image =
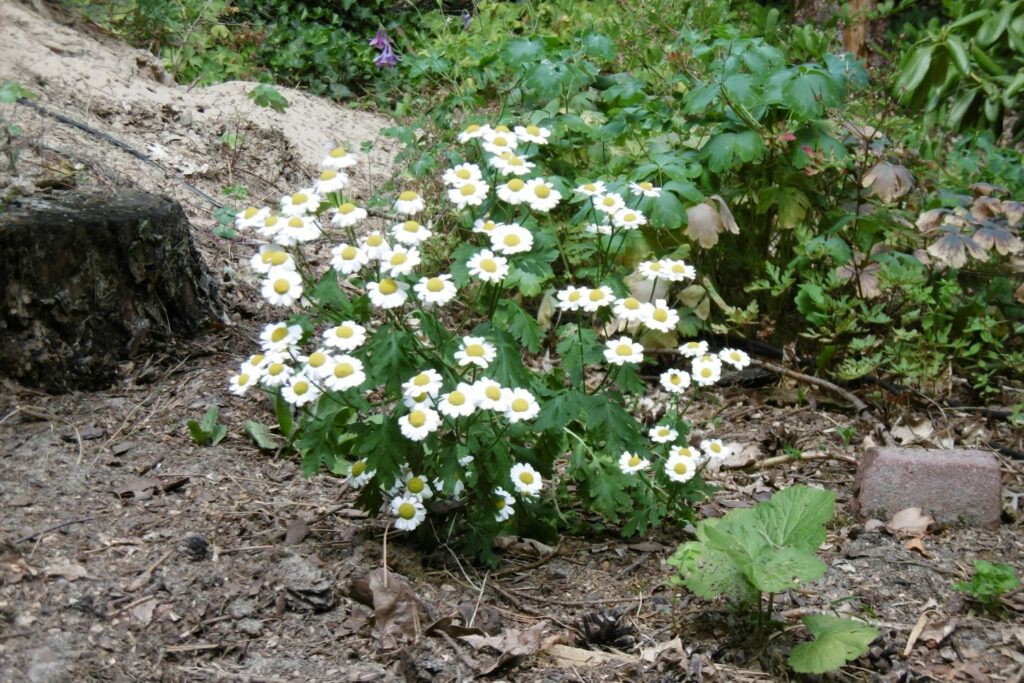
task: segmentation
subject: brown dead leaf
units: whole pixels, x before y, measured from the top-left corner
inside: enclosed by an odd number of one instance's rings
[[[418,637],[420,630],[420,622],[419,617],[420,601],[408,580],[404,577],[381,567],[370,572],[365,576],[366,588],[369,593],[374,611],[374,631],[382,648],[390,650],[397,648],[400,642],[410,642]]]
[[[146,499],[152,496],[154,492],[161,484],[161,480],[157,478],[133,476],[126,479],[114,492],[121,498],[127,498]]]
[[[69,581],[73,581],[84,578],[91,578],[88,573],[87,569],[82,565],[66,560],[60,560],[45,567],[43,571],[45,576],[59,576],[64,578]]]
[[[158,603],[155,598],[151,598],[134,606],[131,610],[132,617],[140,622],[144,625],[151,623],[154,613]]]
[[[920,634],[919,641],[922,642],[931,649],[936,649],[957,629],[957,618],[949,618],[929,619],[927,624]]]
[[[896,534],[902,534],[915,537],[922,537],[926,534],[928,527],[935,521],[932,517],[922,514],[921,508],[916,507],[912,507],[901,510],[894,515],[887,525],[888,530]]]
[[[487,634],[481,629],[464,625],[462,615],[458,613],[439,618],[427,627],[424,632],[427,636],[437,632],[442,632],[454,637],[460,637],[472,635],[483,636]]]
[[[303,541],[309,533],[309,528],[306,522],[300,518],[296,518],[288,525],[284,538],[283,545],[288,546],[297,544]]]
[[[921,538],[916,537],[909,540],[905,543],[905,548],[911,551],[917,551],[922,557],[929,558]]]
[[[547,556],[554,552],[554,548],[534,539],[526,538],[518,536],[500,536],[494,540],[494,547],[497,549],[515,553],[519,553],[541,557]]]
[[[913,188],[915,183],[912,175],[906,167],[884,161],[880,161],[866,173],[862,180],[862,186],[869,190],[868,195],[879,198],[883,203],[892,203],[909,193]]]
[[[543,619],[524,631],[509,629],[496,636],[465,635],[459,638],[476,649],[489,648],[499,653],[497,659],[482,671],[478,672],[478,676],[488,676],[501,669],[517,665],[526,657],[534,654],[540,650],[544,643],[544,632],[549,623]]]
[[[680,637],[660,643],[654,646],[642,649],[640,657],[643,661],[650,664],[654,664],[661,659],[671,659],[677,662],[682,663],[686,662],[687,657]]]
[[[687,210],[687,221],[686,235],[705,249],[713,247],[719,241],[719,234],[726,230],[731,233],[739,234],[739,227],[723,198],[718,195],[713,195],[707,201],[696,205]]]

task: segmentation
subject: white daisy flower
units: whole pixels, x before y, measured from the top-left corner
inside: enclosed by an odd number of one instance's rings
[[[575,192],[591,197],[597,197],[602,195],[607,191],[606,184],[602,181],[594,181],[596,182],[586,183],[575,188]]]
[[[675,309],[668,307],[666,300],[662,299],[656,299],[654,303],[646,311],[647,315],[643,321],[643,324],[650,329],[663,332],[670,332],[674,330],[679,321],[679,314]]]
[[[255,226],[258,234],[262,237],[269,240],[273,240],[277,235],[285,226],[285,220],[276,214],[270,213],[264,217],[262,221]]]
[[[366,328],[353,321],[344,321],[338,325],[327,329],[322,336],[325,346],[343,351],[351,351],[361,346],[366,341]]]
[[[650,464],[649,460],[645,459],[634,453],[626,451],[621,454],[618,462],[620,470],[625,474],[633,474],[649,468]]]
[[[485,151],[493,155],[500,155],[504,152],[514,152],[518,144],[518,141],[513,133],[500,131],[496,129],[485,134],[482,146]]]
[[[387,309],[396,308],[402,306],[408,298],[409,284],[389,278],[384,278],[377,282],[366,283],[366,290],[372,304],[378,308]]]
[[[411,410],[420,407],[436,408],[437,401],[431,395],[426,392],[422,392],[412,395],[407,395],[403,396],[402,402],[405,407]]]
[[[299,361],[306,364],[302,371],[305,374],[310,377],[317,378],[325,377],[334,368],[331,359],[325,351],[320,348],[307,355],[298,357]]]
[[[394,225],[390,228],[390,235],[398,242],[404,245],[412,246],[416,246],[433,235],[433,232],[427,227],[415,220],[411,219]]]
[[[261,346],[263,350],[269,353],[287,353],[299,342],[303,333],[301,326],[297,325],[289,325],[282,322],[265,326],[260,335]]]
[[[498,412],[505,412],[507,405],[508,392],[495,381],[487,378],[482,378],[473,383],[473,388],[478,403],[481,408]]]
[[[271,305],[280,306],[290,306],[302,297],[303,291],[302,277],[294,270],[285,268],[274,268],[268,272],[262,286],[262,295]]]
[[[483,180],[481,169],[476,164],[470,163],[457,164],[456,166],[445,171],[442,177],[443,182],[448,185],[457,186],[467,182],[477,182]]]
[[[282,197],[280,204],[281,213],[286,216],[302,216],[308,213],[313,214],[317,213],[321,199],[313,188],[305,188],[291,195]]]
[[[369,470],[367,461],[364,458],[352,464],[349,474],[346,480],[349,486],[354,489],[360,489],[373,478],[375,474],[375,470]]]
[[[425,209],[425,202],[419,194],[410,190],[401,193],[395,202],[393,208],[396,213],[406,215],[414,215]]]
[[[471,276],[484,282],[497,283],[502,281],[510,271],[506,257],[496,255],[490,250],[484,249],[472,256],[467,263],[467,267]]]
[[[557,307],[562,310],[569,311],[575,311],[580,309],[590,292],[589,288],[572,286],[571,285],[566,288],[557,292]]]
[[[593,196],[592,200],[595,209],[607,214],[612,215],[625,207],[625,202],[620,194],[612,192],[609,192]]]
[[[727,459],[731,454],[733,450],[731,446],[726,445],[719,439],[706,439],[701,442],[700,447],[704,455],[710,460],[714,461]]]
[[[696,358],[692,361],[691,377],[699,386],[709,386],[715,384],[721,377],[722,364],[721,360],[718,356],[705,354]]]
[[[626,363],[640,363],[643,359],[643,347],[641,344],[634,342],[627,336],[623,336],[619,338],[607,341],[604,353],[605,359],[610,363],[614,365],[622,365]]]
[[[510,423],[515,423],[526,420],[531,420],[536,417],[540,410],[540,406],[534,397],[528,390],[520,388],[510,390],[504,399],[505,403],[505,409],[504,414]]]
[[[546,181],[542,178],[534,178],[527,182],[524,191],[527,194],[531,209],[538,212],[547,213],[557,206],[561,199],[561,195],[554,187],[554,185]]]
[[[398,496],[391,500],[391,511],[395,519],[394,524],[396,529],[404,531],[410,531],[414,530],[425,520],[426,514],[426,510],[423,503],[419,498],[412,496]]]
[[[461,340],[459,349],[454,353],[454,357],[460,366],[474,365],[481,368],[486,368],[496,357],[496,347],[492,344],[488,342],[482,337],[466,336]]]
[[[612,223],[617,227],[627,230],[631,230],[636,229],[647,223],[646,217],[639,211],[627,208],[623,208],[616,212],[612,216]]]
[[[249,207],[235,215],[235,224],[237,229],[242,230],[259,226],[270,214],[270,209],[267,207],[258,208],[254,207]]]
[[[481,138],[490,133],[492,129],[487,125],[470,124],[467,128],[458,135],[458,142],[464,144],[473,139]]]
[[[294,369],[286,363],[284,357],[279,357],[271,360],[266,367],[264,374],[260,379],[260,383],[264,386],[269,387],[276,387],[284,385],[294,372]]]
[[[361,242],[359,246],[366,254],[371,261],[381,259],[386,253],[390,251],[390,245],[379,231],[375,231],[368,234]]]
[[[417,396],[422,393],[426,393],[432,397],[436,397],[440,391],[443,381],[441,376],[435,369],[427,369],[422,371],[408,380],[403,384],[403,395],[408,396]]]
[[[691,380],[689,373],[676,369],[669,369],[662,373],[660,377],[660,383],[663,388],[670,393],[681,393],[690,386]]]
[[[351,227],[356,225],[366,218],[368,214],[366,210],[350,202],[345,202],[332,212],[331,223],[334,227],[341,228]]]
[[[535,167],[535,163],[528,161],[527,157],[510,153],[492,157],[488,160],[488,164],[496,169],[501,175],[506,176],[510,175],[521,176],[529,174]]]
[[[695,268],[681,260],[666,259],[661,261],[661,265],[660,276],[668,280],[677,282],[689,280],[695,280],[696,274]]]
[[[369,261],[369,259],[364,251],[347,243],[343,243],[331,249],[332,258],[330,263],[336,272],[345,275],[351,275],[359,272]]]
[[[281,394],[285,401],[294,406],[302,406],[316,400],[321,395],[321,390],[306,376],[300,372],[290,377],[288,383],[282,387]]]
[[[612,305],[615,301],[614,291],[609,286],[603,286],[587,290],[580,303],[581,310],[588,312],[594,312],[604,307]]]
[[[515,499],[507,492],[501,488],[495,488],[493,494],[493,503],[495,507],[495,518],[498,523],[503,522],[510,518],[514,513],[514,509]]]
[[[460,381],[454,390],[440,396],[436,408],[444,415],[451,418],[471,416],[477,407],[473,386]]]
[[[321,230],[315,218],[308,216],[301,216],[295,215],[288,218],[277,232],[275,238],[281,245],[292,246],[316,240],[322,235]]]
[[[513,465],[510,471],[510,478],[517,493],[523,496],[532,497],[536,497],[542,489],[543,485],[543,481],[540,473],[527,463],[518,463]]]
[[[684,356],[691,357],[698,357],[707,354],[708,350],[708,345],[706,341],[691,341],[683,344],[678,348],[678,352]]]
[[[340,191],[349,185],[349,178],[345,173],[332,169],[323,169],[319,175],[315,189],[316,192],[322,195]]]
[[[685,483],[695,476],[697,469],[697,462],[693,457],[678,456],[673,455],[665,462],[665,471],[669,479],[678,483]]]
[[[480,181],[467,181],[461,185],[448,190],[448,197],[451,202],[455,204],[457,209],[463,209],[469,206],[480,206],[487,197],[490,187],[486,182]]]
[[[474,220],[473,232],[478,233],[489,234],[499,227],[501,224],[494,221],[489,218],[483,218]]]
[[[551,134],[549,129],[530,124],[526,126],[516,126],[514,132],[517,138],[539,145],[546,145]]]
[[[529,202],[531,197],[527,182],[517,177],[508,180],[506,183],[497,186],[496,190],[498,198],[511,205],[517,205]]]
[[[349,152],[344,148],[339,146],[331,149],[321,163],[322,168],[338,171],[354,166],[358,161],[358,156]]]
[[[294,270],[295,266],[293,258],[280,246],[270,244],[260,245],[259,252],[252,257],[250,261],[251,266],[255,272],[265,275],[273,268],[289,269]]]
[[[405,247],[401,245],[394,245],[385,253],[381,257],[380,264],[381,270],[387,273],[392,277],[396,277],[410,274],[414,268],[421,263],[420,251],[415,247]]]
[[[422,406],[413,409],[398,419],[400,430],[405,437],[413,441],[421,441],[438,429],[441,423],[441,419],[437,412],[427,407]]]
[[[654,443],[673,443],[678,437],[678,431],[666,425],[657,425],[648,430],[648,436]]]
[[[696,449],[688,445],[685,444],[681,445],[672,446],[669,451],[669,458],[689,458],[698,464],[701,456],[700,452]]]
[[[457,289],[453,282],[451,274],[443,274],[435,277],[423,277],[412,287],[425,309],[434,306],[443,306],[452,300],[457,293]]]
[[[718,355],[720,359],[737,369],[743,369],[751,364],[751,360],[748,354],[741,350],[731,348],[721,349]]]
[[[261,374],[247,372],[243,371],[231,377],[229,389],[234,395],[242,396],[247,392],[250,387],[258,383]]]
[[[270,363],[270,358],[262,354],[254,354],[244,361],[240,367],[240,373],[248,373],[257,377],[261,376],[265,368]]]
[[[333,357],[331,370],[324,378],[324,383],[329,389],[340,392],[359,387],[365,382],[366,377],[362,361],[350,355],[344,354]]]
[[[531,251],[533,244],[533,234],[527,229],[515,223],[501,225],[495,230],[489,234],[493,249],[503,254],[508,255]]]
[[[648,315],[645,304],[634,297],[628,297],[616,300],[613,307],[613,312],[616,317],[628,323],[635,323],[643,321]]]
[[[644,181],[645,182],[630,182],[629,186],[632,194],[636,196],[655,197],[659,197],[661,193],[661,188],[654,186],[652,183]]]
[[[640,263],[637,268],[637,272],[643,277],[648,280],[655,280],[661,278],[666,278],[666,270],[664,263],[660,260],[654,260],[652,261],[645,261]]]
[[[411,471],[404,474],[404,484],[400,486],[404,495],[417,497],[422,501],[427,501],[433,497],[433,492],[425,476],[413,474]]]
[[[605,223],[601,224],[591,223],[585,226],[585,230],[588,234],[603,235],[607,236],[612,234],[612,225]]]

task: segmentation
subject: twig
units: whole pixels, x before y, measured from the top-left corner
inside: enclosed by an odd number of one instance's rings
[[[729,469],[743,469],[749,467],[756,469],[763,469],[791,461],[818,460],[826,460],[831,459],[853,464],[857,464],[857,460],[850,456],[838,454],[818,453],[811,453],[798,456],[797,455],[785,454],[768,458],[749,464],[744,464],[731,467],[725,466]]]
[[[118,615],[131,609],[150,600],[156,600],[156,595],[146,595],[128,603],[114,611],[108,616],[112,617]]]
[[[528,564],[520,566],[508,567],[499,571],[495,572],[494,577],[497,578],[538,568],[560,554],[561,542],[549,553],[541,557],[537,560]]]
[[[478,597],[472,614],[467,626],[471,628],[472,627],[478,612],[482,599],[485,587],[489,576],[489,572],[485,574],[485,575],[478,593]]]
[[[167,551],[143,571],[128,587],[128,592],[133,592],[144,586],[150,579],[154,571],[168,559],[173,554],[174,549]]]
[[[84,523],[92,520],[92,517],[84,517],[82,518],[66,521],[29,534],[16,539],[12,543],[14,544],[30,540],[32,539],[74,524]]]

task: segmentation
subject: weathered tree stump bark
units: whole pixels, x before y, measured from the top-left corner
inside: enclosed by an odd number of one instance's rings
[[[116,377],[118,365],[140,353],[165,347],[173,339],[191,336],[223,316],[215,285],[190,238],[188,222],[179,204],[168,199],[142,192],[98,193],[75,192],[18,200],[0,210],[0,374],[51,392],[108,387]]]

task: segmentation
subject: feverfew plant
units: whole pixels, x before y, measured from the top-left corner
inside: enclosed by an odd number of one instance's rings
[[[690,447],[684,412],[698,387],[714,385],[725,367],[741,367],[749,361],[741,351],[710,352],[705,342],[684,345],[658,381],[669,399],[656,424],[646,424],[632,412],[647,388],[638,371],[650,359],[643,340],[675,331],[682,312],[673,307],[674,287],[695,280],[695,270],[680,259],[649,260],[634,269],[626,257],[646,222],[645,205],[660,192],[649,182],[626,179],[587,180],[577,185],[544,172],[543,150],[552,132],[542,125],[470,125],[458,137],[463,149],[442,177],[445,189],[437,200],[408,188],[389,201],[388,226],[367,230],[368,211],[345,193],[355,155],[339,147],[328,152],[318,181],[281,199],[279,206],[245,209],[235,223],[265,242],[251,260],[265,300],[287,320],[267,326],[260,335],[261,352],[246,360],[231,381],[231,392],[241,396],[258,386],[273,401],[281,432],[300,454],[307,476],[324,467],[347,480],[365,509],[389,515],[396,530],[421,530],[454,511],[466,549],[489,560],[492,537],[504,531],[549,529],[568,516],[557,500],[572,491],[585,506],[611,520],[626,519],[624,533],[641,532],[665,518],[690,518],[689,504],[707,491],[700,474],[707,461],[727,456],[730,448],[716,440]],[[588,268],[570,268],[568,255],[587,258]],[[330,259],[310,248],[326,240]]]

